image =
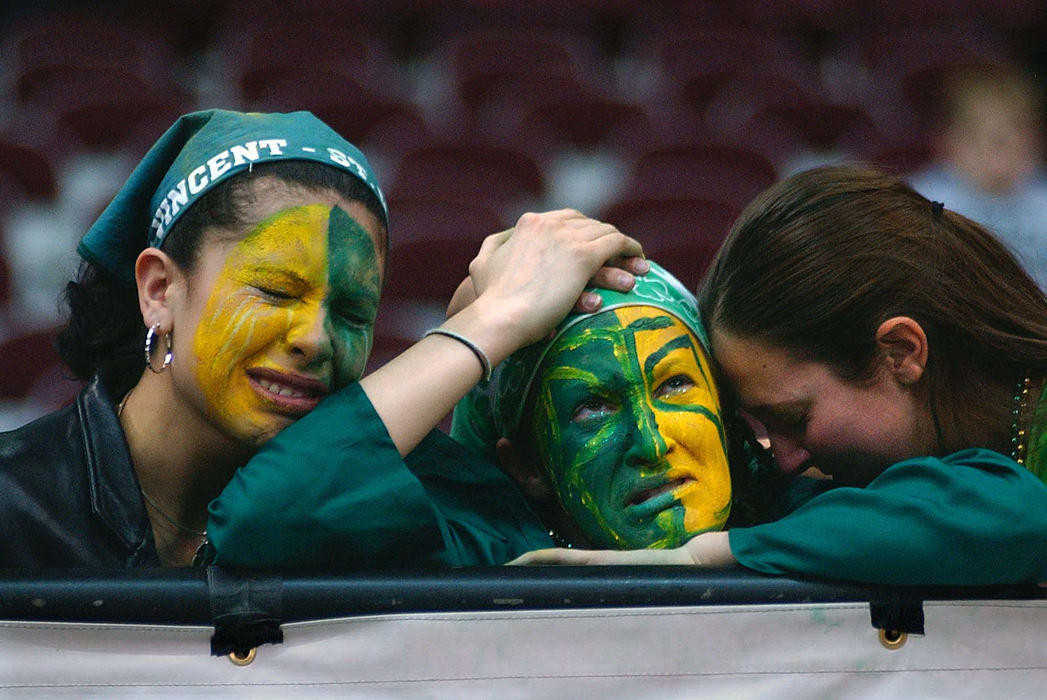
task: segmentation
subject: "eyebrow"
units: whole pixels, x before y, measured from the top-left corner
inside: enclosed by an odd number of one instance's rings
[[[674,351],[680,349],[689,349],[693,350],[693,343],[688,335],[681,335],[666,343],[658,349],[649,354],[644,363],[644,373],[648,375],[652,373],[655,367],[667,356]]]
[[[645,375],[650,375],[658,364],[668,355],[674,351],[681,349],[690,350],[695,358],[697,367],[703,378],[707,383],[712,384],[712,378],[707,374],[699,356],[699,346],[689,334],[685,333],[664,344],[661,348],[652,352],[645,361],[643,371]],[[675,319],[668,315],[662,315],[654,317],[644,317],[633,321],[623,330],[630,331],[634,339],[637,332],[665,329],[671,327],[676,323]]]
[[[246,268],[247,273],[262,275],[275,278],[280,278],[295,284],[304,286],[311,284],[295,271],[282,267],[272,267],[264,263]]]

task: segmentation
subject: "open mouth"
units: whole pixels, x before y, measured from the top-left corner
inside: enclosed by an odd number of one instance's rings
[[[311,411],[329,392],[324,382],[311,378],[287,374],[266,369],[257,369],[248,371],[249,379],[258,394],[268,403],[273,405],[279,410],[292,414],[302,414]]]
[[[675,500],[673,493],[678,489],[686,484],[694,482],[693,478],[686,476],[681,476],[653,487],[647,488],[634,492],[626,501],[627,507],[642,506],[656,506],[659,510],[665,508]]]
[[[297,389],[293,387],[275,382],[264,380],[258,380],[259,386],[268,392],[282,397],[295,398],[303,398],[311,395],[310,393]]]

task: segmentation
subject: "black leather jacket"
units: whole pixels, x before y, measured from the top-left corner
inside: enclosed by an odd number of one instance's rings
[[[129,567],[160,566],[151,527],[125,438],[112,400],[98,376],[80,392],[75,402],[16,430],[0,434],[0,568]]]

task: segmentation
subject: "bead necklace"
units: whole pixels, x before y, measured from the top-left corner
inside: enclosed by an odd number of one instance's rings
[[[1031,379],[1027,374],[1016,388],[1013,400],[1011,436],[1012,451],[1010,457],[1019,464],[1023,466],[1026,456],[1026,430],[1022,427],[1021,422],[1026,412]]]
[[[549,529],[548,532],[549,537],[553,540],[556,547],[563,548],[573,548],[573,545],[564,536],[554,529]]]

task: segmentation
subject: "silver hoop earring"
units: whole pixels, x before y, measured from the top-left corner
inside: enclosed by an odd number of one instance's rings
[[[149,329],[146,336],[144,346],[145,362],[150,371],[154,373],[159,374],[166,370],[173,360],[173,353],[171,333],[164,334],[163,337],[166,345],[164,358],[160,369],[154,368],[152,361],[152,347],[154,338],[157,336],[160,328],[160,323],[156,322]]]

